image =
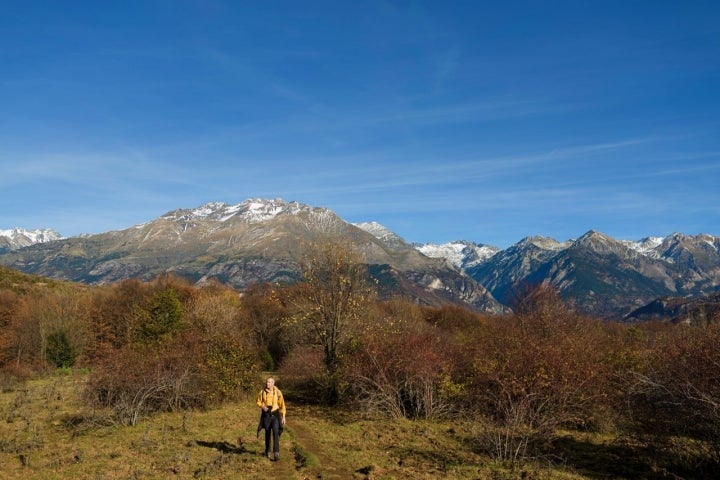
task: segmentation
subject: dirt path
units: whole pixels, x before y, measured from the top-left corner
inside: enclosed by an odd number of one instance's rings
[[[303,420],[294,419],[294,423],[290,427],[294,437],[294,441],[298,444],[301,450],[307,454],[312,455],[317,459],[317,465],[312,465],[305,468],[308,474],[307,478],[315,478],[325,480],[346,480],[356,478],[354,473],[345,469],[337,464],[332,458],[333,452],[329,451],[321,444],[317,440],[317,436],[314,432],[312,426],[307,424]]]
[[[332,453],[318,441],[318,436],[311,425],[294,416],[292,424],[287,426],[281,438],[281,461],[273,462],[268,459],[269,470],[275,478],[279,478],[291,480],[347,480],[360,477],[337,464],[332,457]],[[298,457],[308,457],[308,465],[302,466],[298,465]]]

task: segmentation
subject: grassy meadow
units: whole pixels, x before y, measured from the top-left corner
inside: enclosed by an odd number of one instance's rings
[[[274,478],[289,479],[515,479],[680,478],[669,474],[657,458],[663,458],[669,463],[681,461],[613,437],[565,432],[545,448],[546,454],[534,461],[515,467],[495,463],[480,447],[477,439],[486,433],[480,425],[460,421],[367,419],[353,412],[292,403],[293,391],[286,391],[289,423],[281,439],[281,460],[275,463],[262,456],[263,440],[256,437],[258,411],[251,397],[212,410],[160,413],[144,419],[132,427],[114,424],[110,412],[88,411],[79,398],[88,374],[65,372],[6,388],[0,395],[0,479],[193,479],[197,478],[232,479]]]
[[[0,268],[0,479],[265,479],[469,480],[488,479],[720,479],[720,317],[695,326],[662,322],[633,325],[608,323],[576,314],[551,287],[539,287],[520,297],[516,314],[494,318],[456,306],[428,307],[401,300],[377,300],[364,281],[364,271],[332,245],[306,273],[307,281],[292,286],[262,285],[240,293],[217,283],[200,288],[174,276],[93,287],[49,281]],[[280,462],[263,458],[264,442],[256,436],[259,411],[253,400],[271,370],[289,405]]]

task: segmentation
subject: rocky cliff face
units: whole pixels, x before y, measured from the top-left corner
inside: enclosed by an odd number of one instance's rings
[[[659,320],[669,320],[675,323],[702,324],[720,320],[720,292],[712,294],[689,298],[685,297],[659,297],[648,304],[629,313],[623,320],[629,322]]]

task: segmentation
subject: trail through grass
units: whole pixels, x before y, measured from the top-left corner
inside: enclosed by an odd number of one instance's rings
[[[639,478],[673,478],[672,474],[653,460],[641,446],[619,443],[602,437],[565,435],[551,445],[553,455],[565,459],[556,463],[530,463],[513,467],[496,464],[483,452],[471,431],[456,422],[367,419],[355,413],[314,406],[293,404],[291,391],[285,392],[288,405],[287,426],[281,440],[281,459],[276,463],[263,456],[265,439],[257,437],[258,410],[252,398],[246,398],[213,410],[167,413],[144,419],[133,427],[116,424],[109,412],[87,410],[79,399],[87,376],[73,373],[31,381],[0,393],[0,479],[56,480],[69,479],[105,480],[126,479],[255,479],[276,478],[290,480],[428,480],[441,478],[451,480],[556,479]],[[707,478],[686,469],[682,478]]]

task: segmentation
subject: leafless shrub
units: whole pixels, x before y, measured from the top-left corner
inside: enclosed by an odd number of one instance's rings
[[[559,428],[575,419],[575,394],[566,394],[552,395],[545,391],[527,392],[519,394],[508,389],[506,384],[485,396],[484,400],[492,404],[494,410],[493,415],[482,415],[480,424],[484,426],[479,439],[482,446],[494,460],[511,465],[525,462],[537,454],[530,446],[547,442]]]
[[[712,457],[720,463],[720,348],[720,323],[716,322],[706,326],[695,326],[675,325],[662,334],[643,365],[639,368],[628,372],[625,378],[626,383],[627,403],[634,433],[651,437],[654,442],[668,441],[676,435],[694,440],[710,447]]]
[[[198,408],[203,409],[232,397],[236,398],[239,392],[250,387],[256,379],[255,356],[233,335],[204,335],[196,330],[189,330],[170,339],[149,345],[143,344],[132,344],[117,351],[115,355],[108,358],[106,363],[95,370],[88,383],[86,398],[89,404],[112,408],[120,422],[134,426],[141,417],[160,411],[173,411]]]
[[[0,390],[4,392],[10,392],[23,385],[26,381],[32,377],[33,373],[30,368],[22,364],[17,364],[13,362],[0,368]]]
[[[103,412],[95,410],[85,413],[66,415],[61,418],[61,425],[71,433],[73,438],[87,433],[100,428],[117,425],[119,422],[117,418]]]
[[[473,359],[471,379],[474,403],[472,407],[482,420],[492,426],[481,437],[484,447],[496,460],[512,464],[525,461],[535,454],[531,448],[534,444],[548,441],[558,429],[570,427],[576,428],[588,425],[605,401],[612,366],[607,360],[608,341],[600,324],[577,315],[550,290],[544,287],[529,292],[528,297],[517,302],[517,313],[515,317],[491,322],[484,333],[478,337],[469,354]]]
[[[86,398],[91,405],[97,405],[113,409],[119,421],[124,424],[135,425],[139,419],[145,415],[159,411],[167,411],[204,406],[204,399],[202,393],[199,363],[195,357],[198,348],[191,337],[168,344],[157,350],[152,347],[136,346],[118,351],[116,355],[109,358],[107,363],[95,371],[88,383]]]
[[[480,443],[493,460],[512,465],[529,458],[528,449],[531,441],[540,436],[538,432],[543,430],[541,425],[537,425],[538,413],[542,408],[532,404],[539,399],[527,396],[519,400],[500,402],[500,409],[499,416],[502,420],[486,417],[478,424],[482,426],[478,434]]]
[[[394,418],[436,418],[458,410],[452,397],[458,387],[452,380],[452,358],[442,336],[429,327],[392,320],[383,328],[377,327],[358,345],[348,372],[352,392],[368,411],[381,413]]]
[[[148,366],[135,364],[133,375],[122,374],[116,369],[106,371],[92,380],[88,393],[92,402],[112,409],[120,423],[130,425],[135,425],[139,419],[148,414],[158,411],[169,411],[193,406],[198,399],[189,387],[190,379],[190,373],[187,369],[165,372],[160,368],[156,368],[154,372],[145,371]]]

